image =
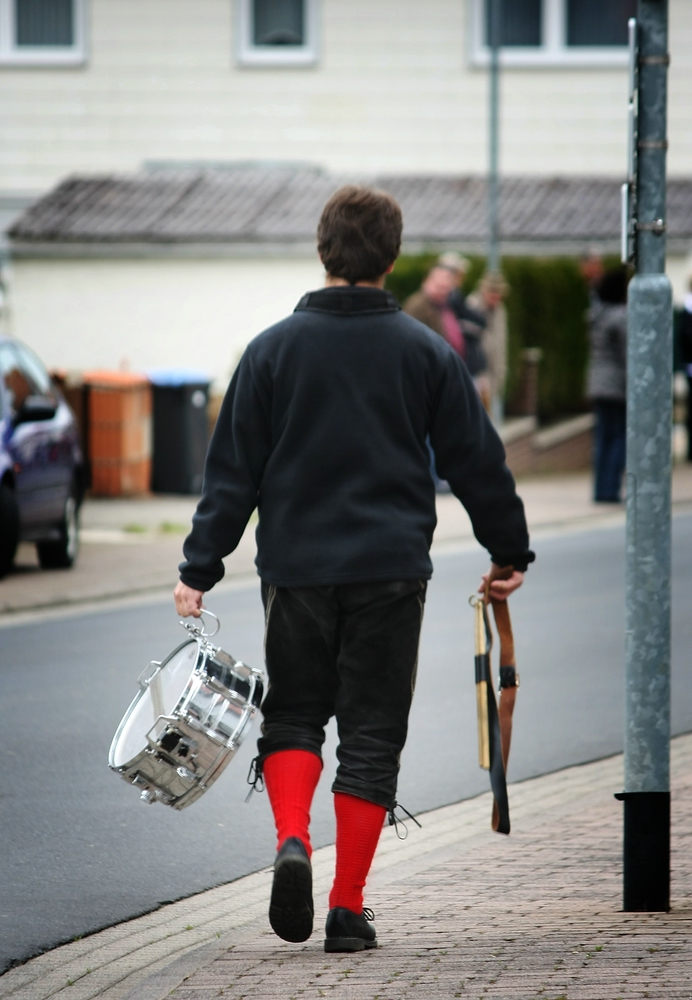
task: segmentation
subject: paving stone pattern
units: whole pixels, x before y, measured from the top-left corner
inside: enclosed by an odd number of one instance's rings
[[[366,902],[376,908],[380,950],[352,955],[326,955],[322,949],[321,926],[326,902],[319,896],[320,921],[311,940],[301,947],[278,942],[264,920],[244,929],[236,944],[188,979],[170,995],[177,1000],[299,1000],[327,997],[333,1000],[400,1000],[411,997],[522,1000],[614,1000],[691,998],[692,992],[692,743],[688,736],[675,760],[673,827],[673,908],[670,914],[621,913],[621,806],[612,799],[614,770],[594,789],[570,787],[537,816],[520,809],[510,838],[484,833],[441,848],[439,861],[427,854],[417,866],[411,834],[406,861],[374,875]]]
[[[356,955],[326,955],[322,949],[322,930],[335,861],[333,844],[315,851],[313,861],[317,921],[315,933],[306,945],[288,945],[272,935],[266,918],[272,871],[266,869],[49,951],[0,976],[0,1000],[210,1000],[213,996],[233,1000],[369,1000],[464,997],[468,1000],[630,1000],[692,998],[692,734],[672,742],[673,834],[673,911],[669,914],[621,914],[621,807],[612,794],[622,788],[622,755],[574,767],[509,786],[513,829],[509,839],[490,832],[490,793],[422,814],[423,829],[413,828],[403,843],[389,827],[382,834],[367,892],[367,903],[376,909],[380,950]]]

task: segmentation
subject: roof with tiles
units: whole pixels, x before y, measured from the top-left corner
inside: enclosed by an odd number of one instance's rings
[[[238,244],[284,244],[313,242],[320,211],[329,195],[342,184],[355,181],[372,184],[389,191],[400,201],[405,219],[404,239],[407,244],[483,244],[487,235],[486,181],[479,177],[401,175],[354,178],[329,174],[318,169],[279,167],[272,168],[163,170],[123,176],[76,176],[68,178],[26,210],[8,231],[14,243],[171,244],[199,243]],[[503,241],[528,244],[613,241],[619,239],[620,219],[619,181],[608,178],[556,177],[513,177],[502,180],[501,229]],[[668,239],[692,240],[692,180],[672,179],[668,191]]]

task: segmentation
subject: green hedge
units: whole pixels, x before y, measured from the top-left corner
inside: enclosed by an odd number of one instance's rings
[[[539,373],[539,415],[543,422],[586,409],[585,379],[588,356],[588,334],[586,316],[588,305],[588,290],[579,270],[577,258],[549,258],[507,257],[502,260],[502,271],[510,287],[506,302],[508,317],[508,356],[509,368],[506,397],[509,412],[519,383],[522,348],[539,347],[543,352]],[[401,302],[420,287],[421,281],[436,258],[436,253],[400,257],[387,281],[387,286]],[[471,266],[465,282],[465,289],[468,293],[475,287],[485,268],[485,258],[470,256]]]

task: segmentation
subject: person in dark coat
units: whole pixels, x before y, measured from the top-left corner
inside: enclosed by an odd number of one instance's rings
[[[594,448],[594,498],[596,502],[619,503],[626,456],[626,372],[627,350],[627,274],[624,268],[616,268],[606,272],[596,286],[596,296],[589,310],[590,355],[587,382],[587,393],[592,403],[595,415]]]
[[[202,494],[185,547],[175,599],[178,614],[199,616],[203,597],[224,575],[223,558],[236,547],[254,510],[258,509],[257,562],[265,610],[265,655],[268,678],[256,767],[263,776],[277,829],[277,849],[269,912],[270,926],[285,941],[304,942],[313,930],[313,911],[309,824],[312,799],[321,771],[325,724],[335,715],[339,733],[338,766],[333,789],[336,820],[336,873],[330,896],[324,948],[331,953],[377,947],[375,930],[363,905],[363,890],[386,815],[394,810],[400,755],[406,739],[427,583],[433,571],[429,553],[436,521],[435,496],[425,439],[430,435],[442,473],[469,513],[477,539],[490,551],[493,565],[511,567],[507,582],[493,581],[490,593],[504,600],[519,585],[532,559],[524,511],[499,438],[485,412],[462,359],[442,338],[402,311],[383,285],[399,252],[402,227],[401,209],[389,194],[349,185],[337,191],[325,206],[318,228],[318,250],[327,273],[325,288],[305,294],[292,313],[249,343],[225,396],[207,455]]]
[[[680,319],[678,332],[680,356],[687,379],[688,390],[687,401],[687,455],[688,461],[692,462],[692,280],[689,290],[685,297],[683,310]]]
[[[469,266],[468,259],[455,252],[446,252],[437,259],[436,267],[447,269],[454,277],[455,286],[448,299],[448,305],[461,324],[465,345],[464,360],[474,380],[483,375],[487,368],[487,359],[481,345],[481,335],[486,326],[486,317],[483,311],[472,307],[463,289],[463,285]]]

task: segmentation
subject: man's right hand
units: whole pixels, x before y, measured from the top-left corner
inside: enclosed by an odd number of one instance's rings
[[[179,581],[174,592],[174,598],[177,613],[184,618],[189,616],[193,616],[197,618],[201,616],[203,592],[192,588]]]

